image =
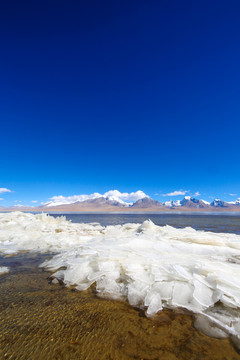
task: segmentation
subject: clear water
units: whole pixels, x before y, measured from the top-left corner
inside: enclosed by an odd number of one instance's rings
[[[13,257],[0,257],[0,266],[11,266],[11,272],[0,277],[0,359],[34,360],[49,359],[91,359],[101,360],[110,359],[114,360],[127,359],[197,359],[227,359],[231,360],[240,359],[239,352],[229,338],[225,339],[218,339],[210,338],[194,328],[192,317],[185,313],[175,313],[167,310],[161,312],[153,319],[146,318],[143,311],[134,308],[123,302],[96,298],[93,288],[85,292],[78,292],[59,284],[54,286],[49,279],[52,275],[37,266],[50,255],[28,254],[20,254]],[[199,230],[240,234],[240,217],[228,215],[152,214],[63,214],[68,219],[75,223],[90,223],[97,222],[103,225],[114,225],[128,223],[141,223],[145,220],[149,219],[157,225],[169,225],[177,228],[190,227]]]

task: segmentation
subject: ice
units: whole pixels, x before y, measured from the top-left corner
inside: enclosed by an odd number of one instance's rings
[[[177,281],[173,283],[173,288],[171,300],[171,304],[176,307],[182,307],[189,308],[189,303],[190,305],[193,297],[193,286],[189,283],[182,282],[178,281]]]
[[[145,303],[144,305],[148,307],[146,313],[147,315],[151,316],[155,314],[163,308],[162,306],[162,302],[161,297],[159,293],[154,293],[150,292],[146,295],[145,299]]]
[[[177,229],[170,226],[157,226],[150,221],[145,221],[141,224],[128,224],[104,227],[97,223],[87,224],[74,224],[61,217],[55,218],[42,213],[36,215],[17,212],[0,214],[0,253],[4,255],[15,254],[21,251],[52,253],[52,258],[44,262],[41,266],[53,272],[54,284],[58,280],[81,291],[87,289],[95,283],[98,296],[114,299],[125,299],[132,305],[145,309],[147,316],[153,316],[164,308],[179,308],[191,311],[198,316],[197,326],[207,333],[216,336],[222,337],[230,334],[240,340],[240,235],[197,231],[189,227],[182,229]],[[8,268],[0,268],[0,274],[7,272]],[[220,312],[216,310],[220,304],[223,308]]]
[[[5,274],[9,272],[9,268],[7,267],[0,267],[0,275]]]

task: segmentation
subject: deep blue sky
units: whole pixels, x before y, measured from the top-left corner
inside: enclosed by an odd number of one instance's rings
[[[3,199],[0,205],[7,205],[16,201],[45,200],[54,195],[69,195],[94,192],[103,192],[115,188],[121,191],[135,191],[139,189],[162,201],[160,194],[182,189],[201,193],[201,197],[206,199],[210,196],[232,199],[229,193],[240,194],[240,1],[90,1],[9,1],[0,2],[0,125],[0,148],[1,152],[0,175],[0,187],[10,188],[14,193],[0,194]]]

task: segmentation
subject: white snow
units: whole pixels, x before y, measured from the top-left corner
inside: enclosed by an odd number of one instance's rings
[[[7,267],[0,267],[0,275],[4,274],[9,272],[9,268]]]
[[[68,286],[75,285],[78,290],[85,290],[94,283],[99,296],[115,299],[126,299],[131,305],[146,309],[146,314],[152,316],[163,308],[183,308],[193,312],[198,316],[198,326],[212,335],[226,336],[228,333],[240,338],[240,235],[197,231],[189,227],[182,229],[178,229],[168,226],[156,226],[150,221],[146,221],[141,224],[128,224],[104,227],[98,224],[73,224],[62,217],[56,218],[43,214],[34,215],[16,212],[0,214],[0,254],[14,254],[20,251],[53,252],[53,257],[42,264],[44,268],[54,272],[55,278],[60,279]]]
[[[237,200],[229,202],[226,203],[230,204],[235,205],[240,205],[240,198],[237,199]]]
[[[201,199],[200,202],[201,200],[204,204],[209,205],[210,205],[210,202],[209,202],[205,200]]]

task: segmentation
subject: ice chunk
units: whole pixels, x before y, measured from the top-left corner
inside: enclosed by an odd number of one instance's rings
[[[149,292],[146,297],[145,300],[145,306],[149,307],[148,308],[146,314],[149,316],[151,316],[157,313],[158,311],[162,310],[162,303],[160,294],[154,293]]]
[[[0,267],[0,275],[8,273],[10,270],[8,267]]]
[[[204,307],[202,308],[207,308],[213,305],[214,304],[213,297],[213,291],[207,286],[202,282],[196,279],[193,280],[194,287],[193,296],[196,301]]]
[[[202,331],[207,335],[212,337],[221,338],[225,338],[228,336],[227,331],[226,331],[223,329],[218,327],[214,322],[207,318],[203,315],[197,315],[196,319],[194,323],[194,324],[196,328]]]
[[[115,299],[127,299],[131,305],[146,308],[146,314],[151,317],[164,307],[178,308],[182,307],[202,316],[198,318],[197,326],[204,328],[206,332],[215,336],[223,336],[227,333],[239,339],[240,325],[240,235],[197,231],[191,228],[177,229],[170,226],[157,226],[150,221],[146,221],[142,224],[128,224],[104,227],[96,223],[88,224],[71,223],[63,217],[54,218],[45,214],[29,214],[18,212],[0,214],[0,253],[6,255],[24,251],[53,253],[52,258],[44,262],[41,266],[53,272],[54,282],[62,282],[69,286],[73,286],[80,291],[85,290],[95,283],[97,292],[99,296]],[[1,267],[0,274],[6,273],[9,268]],[[219,304],[223,304],[224,310],[218,311]]]
[[[188,308],[193,296],[193,288],[190,283],[180,282],[174,282],[173,289],[171,304],[175,306],[176,307],[183,307]]]

